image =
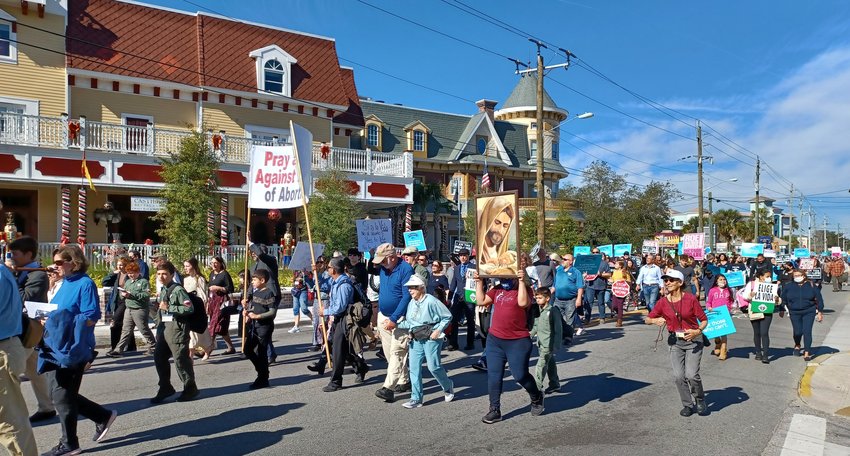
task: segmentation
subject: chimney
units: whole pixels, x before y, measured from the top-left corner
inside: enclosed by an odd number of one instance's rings
[[[483,112],[486,113],[491,122],[494,121],[494,109],[498,102],[491,100],[483,99],[476,102],[476,106],[479,108],[479,112]]]

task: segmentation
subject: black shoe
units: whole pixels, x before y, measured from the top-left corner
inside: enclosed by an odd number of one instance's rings
[[[376,391],[375,395],[380,398],[389,403],[394,402],[394,392],[387,388],[383,387]]]
[[[464,348],[465,351],[470,351],[475,349],[474,344],[470,345],[466,345]]]
[[[34,423],[39,422],[51,419],[57,415],[57,412],[55,411],[43,412],[38,411],[29,417],[29,422]]]
[[[150,403],[155,404],[159,404],[172,395],[176,394],[176,390],[170,387],[166,389],[159,388],[161,389],[158,392],[155,397],[150,400]]]
[[[755,360],[762,360],[762,356],[761,352],[756,352],[755,356]]]
[[[112,424],[115,420],[118,414],[114,409],[111,413],[110,417],[106,422],[96,424],[95,431],[93,437],[93,441],[98,442],[102,440],[106,435]]]
[[[311,371],[316,373],[321,376],[324,374],[325,370],[325,365],[326,364],[317,362],[317,363],[312,364],[307,366],[307,369]]]
[[[270,386],[268,379],[259,379],[259,378],[249,385],[249,390],[253,390],[258,389],[271,387]]]
[[[324,392],[334,392],[339,390],[342,389],[342,386],[331,383],[322,388],[323,393]]]
[[[398,384],[391,390],[395,393],[399,393],[410,392],[411,390],[411,385],[410,383],[406,383],[404,384]]]
[[[271,365],[276,362],[276,357],[271,357],[273,358],[268,358],[268,365]]]
[[[486,372],[487,368],[486,363],[484,363],[480,361],[477,362],[472,364],[470,367],[477,370],[482,372]]]
[[[113,351],[109,351],[104,355],[111,358],[120,358],[124,355],[120,352],[116,351],[112,350]]]
[[[61,442],[58,445],[47,452],[42,454],[42,456],[56,456],[77,455],[81,453],[79,446],[75,447],[70,447],[65,444]]]
[[[446,349],[448,350],[446,351],[455,351],[459,348],[457,346],[453,345],[448,345]]]
[[[179,402],[186,402],[191,401],[199,395],[199,390],[195,387],[191,387],[193,388],[184,389],[184,391],[180,394],[176,400]]]
[[[360,371],[356,374],[354,382],[358,384],[360,384],[365,382],[365,376],[369,371],[370,369],[368,365],[363,364],[363,365]]]
[[[499,409],[491,407],[488,413],[482,418],[482,422],[488,424],[492,424],[501,421],[502,417]]]
[[[531,412],[532,416],[537,416],[541,415],[544,411],[544,394],[540,393],[537,399],[531,401]]]
[[[708,414],[707,410],[707,406],[705,400],[703,399],[696,399],[696,411],[699,415],[704,416]]]
[[[769,364],[770,362],[769,357],[767,355],[763,355],[761,361],[764,364]]]
[[[681,417],[689,417],[693,415],[694,411],[693,407],[687,406],[688,407],[684,407],[680,412]]]
[[[793,350],[793,356],[797,357],[801,356],[801,351],[799,347],[795,347]]]
[[[308,348],[308,351],[314,351],[312,352],[318,351],[321,349],[321,345],[313,345]]]
[[[561,389],[560,385],[555,385],[557,386],[551,386],[545,389],[545,394],[549,394],[558,393],[562,390]]]

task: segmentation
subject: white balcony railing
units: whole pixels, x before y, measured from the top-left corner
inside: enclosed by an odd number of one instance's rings
[[[0,144],[20,145],[66,149],[83,149],[111,153],[156,156],[163,156],[178,149],[182,140],[191,134],[187,131],[158,128],[150,122],[147,126],[138,126],[89,121],[84,116],[73,120],[66,116],[56,117],[34,116],[8,112],[0,112]],[[312,152],[312,165],[314,169],[323,170],[336,168],[350,173],[413,178],[413,156],[406,152],[401,154],[333,147],[323,155],[321,145],[314,145]],[[281,142],[274,140],[261,140],[208,131],[206,136],[211,148],[218,142],[217,151],[221,160],[228,163],[247,164],[249,151],[252,145],[274,145]]]

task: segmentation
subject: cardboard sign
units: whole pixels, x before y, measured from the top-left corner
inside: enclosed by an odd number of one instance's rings
[[[659,245],[657,241],[653,240],[644,240],[642,246],[641,252],[644,254],[658,254]]]
[[[629,295],[630,290],[630,286],[628,282],[624,280],[620,280],[612,283],[612,294],[619,298],[624,298]]]
[[[707,338],[711,339],[732,334],[736,332],[736,329],[728,309],[726,306],[721,306],[706,312],[708,319],[707,325],[703,332],[703,333]]]
[[[765,248],[768,249],[772,247],[772,236],[758,236],[757,241],[757,243],[763,244]]]
[[[716,253],[726,253],[728,248],[728,243],[723,242],[725,243],[716,243],[715,245],[716,249]]]
[[[731,288],[738,287],[742,287],[746,285],[746,279],[745,275],[743,271],[732,271],[723,273],[727,280],[727,285]]]
[[[792,261],[791,255],[783,254],[779,254],[775,256],[776,260],[776,264],[779,265]]]
[[[767,248],[765,248],[763,252],[763,255],[767,258],[775,258],[777,254],[775,250]]]
[[[58,304],[52,303],[46,303],[30,301],[24,301],[24,307],[26,308],[27,314],[30,318],[34,318],[39,319],[47,318],[50,313],[58,309]]]
[[[741,256],[749,258],[756,258],[760,254],[764,254],[765,249],[763,244],[757,243],[742,243],[741,248]]]
[[[403,234],[405,247],[415,247],[418,251],[422,252],[427,250],[423,230],[416,230],[414,231],[404,232]]]
[[[814,269],[806,270],[806,275],[808,279],[813,280],[822,280],[822,270],[819,268]]]
[[[592,250],[590,246],[575,246],[573,250],[573,254],[575,258],[576,257],[580,255],[590,255]]]
[[[811,270],[815,268],[815,260],[812,258],[804,258],[800,260],[799,264],[799,268],[805,270]]]
[[[473,244],[470,242],[466,241],[456,240],[455,242],[454,240],[453,252],[454,254],[458,254],[461,249],[466,249],[470,251],[471,252]]]
[[[700,261],[704,259],[705,251],[705,233],[690,233],[684,235],[682,239],[682,253],[692,257],[696,260]]]
[[[608,245],[599,246],[597,247],[601,253],[605,254],[610,257],[614,255],[613,245],[612,244],[608,244]]]
[[[296,150],[294,146],[265,146],[253,145],[250,152],[251,162],[249,178],[249,193],[248,204],[249,208],[270,209],[280,209],[297,207],[308,202],[308,196],[302,193],[302,187],[297,166]],[[305,181],[310,178],[310,160],[306,164],[306,170],[301,166]],[[304,185],[305,192],[308,186]]]
[[[613,250],[614,256],[630,255],[632,251],[632,244],[615,244]]]
[[[390,219],[355,220],[358,242],[358,249],[362,252],[368,252],[372,249],[378,247],[380,244],[393,242],[392,236],[393,232],[392,227],[392,223]]]
[[[292,257],[288,266],[289,270],[312,270],[312,262],[310,256],[310,247],[308,242],[299,241],[294,250]],[[313,243],[313,252],[316,257],[321,256],[324,251],[324,244],[319,244]]]
[[[467,303],[476,304],[476,282],[474,279],[475,269],[469,268],[466,272],[465,284],[464,291],[464,298]]]
[[[797,258],[810,258],[811,254],[810,250],[806,248],[795,248],[793,251],[793,255]]]
[[[749,307],[751,312],[767,313],[773,313],[775,306],[775,299],[778,287],[778,284],[763,282],[755,282],[754,296]]]
[[[598,274],[602,258],[602,254],[591,254],[589,255],[583,255],[575,257],[573,266],[582,273],[586,273],[590,275],[594,275]]]

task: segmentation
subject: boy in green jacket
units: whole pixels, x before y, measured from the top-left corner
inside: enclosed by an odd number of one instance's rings
[[[561,314],[559,309],[550,305],[551,294],[549,289],[541,287],[536,290],[534,297],[540,308],[540,315],[535,319],[533,328],[530,333],[531,337],[537,336],[538,360],[535,372],[535,376],[538,388],[543,391],[543,383],[547,376],[549,385],[544,392],[549,394],[561,391],[555,357],[555,352],[562,347],[563,332],[561,322]]]

